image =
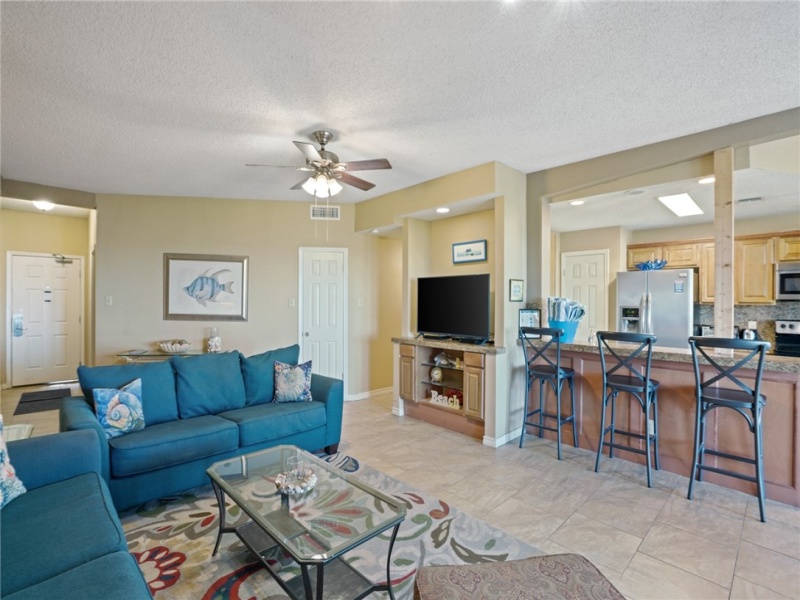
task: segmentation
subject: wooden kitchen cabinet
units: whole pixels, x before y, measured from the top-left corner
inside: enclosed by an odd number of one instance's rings
[[[636,269],[636,263],[662,259],[662,250],[661,246],[649,246],[645,247],[632,247],[627,250],[627,267],[630,271]]]
[[[777,261],[800,261],[800,235],[777,237]]]
[[[714,262],[715,258],[714,243],[702,243],[699,250],[700,258],[699,281],[698,302],[714,304],[715,295],[715,267]]]
[[[735,241],[734,285],[735,289],[735,303],[740,304],[771,304],[775,303],[774,288],[774,247],[773,238],[754,238]]]
[[[662,251],[662,258],[667,260],[667,268],[679,268],[696,267],[700,265],[699,244],[695,243],[683,243],[679,244],[664,245]]]
[[[415,346],[402,343],[399,347],[400,356],[399,361],[399,396],[405,400],[414,401],[416,383]]]

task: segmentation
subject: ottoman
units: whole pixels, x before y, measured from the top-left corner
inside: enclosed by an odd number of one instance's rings
[[[414,600],[434,600],[489,599],[528,600],[579,598],[590,600],[625,600],[621,593],[609,582],[591,562],[578,554],[558,554],[511,561],[447,566],[429,566],[420,568],[415,581]]]

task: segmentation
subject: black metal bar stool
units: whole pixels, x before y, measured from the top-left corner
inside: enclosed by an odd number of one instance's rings
[[[556,432],[558,460],[562,459],[561,444],[561,427],[567,423],[572,423],[574,447],[578,448],[578,438],[575,417],[574,386],[574,369],[561,367],[560,362],[560,343],[565,330],[554,328],[520,327],[519,334],[525,356],[526,368],[526,387],[522,429],[519,445],[522,448],[527,426],[538,428],[538,435],[541,439],[544,430]],[[568,384],[570,395],[571,414],[563,418],[561,412],[561,393],[564,381]],[[545,383],[549,383],[555,393],[556,401],[556,413],[548,413],[545,409]],[[528,407],[530,392],[534,380],[539,380],[539,407],[530,411]],[[555,345],[555,360],[545,352]],[[546,425],[544,419],[555,420],[554,426]],[[534,344],[534,340],[541,340],[539,345]],[[538,420],[528,420],[538,415]],[[540,358],[545,362],[535,363]],[[544,342],[544,337],[550,338]]]
[[[691,500],[694,480],[702,481],[702,471],[706,470],[756,483],[761,521],[766,523],[764,497],[762,410],[768,401],[761,391],[765,353],[771,347],[768,342],[725,338],[691,337],[689,341],[692,353],[695,375],[697,408],[692,472],[690,477],[687,498]],[[754,436],[754,459],[706,448],[705,429],[707,415],[717,408],[730,408],[739,413],[747,422],[750,431]],[[755,476],[749,475],[702,463],[706,454],[755,465]],[[743,382],[739,370],[745,368],[757,355],[757,363],[753,377],[753,388]],[[716,349],[743,351],[747,354],[728,356],[727,363],[732,359],[734,364],[730,366],[721,365],[722,355],[713,356]],[[701,355],[714,370],[715,375],[702,380],[699,365]],[[719,387],[719,383],[736,387]]]
[[[652,488],[651,465],[651,444],[653,448],[655,470],[659,469],[657,397],[659,382],[650,378],[652,347],[657,338],[651,334],[612,332],[597,332],[597,337],[603,376],[603,402],[601,416],[601,427],[596,460],[595,471],[599,471],[600,460],[604,446],[609,447],[609,457],[613,457],[614,448],[646,455],[647,486]],[[616,398],[622,391],[636,398],[644,414],[645,420],[644,433],[617,428],[616,423]],[[644,449],[615,442],[615,434],[645,441]],[[624,352],[625,356],[620,354],[621,348],[612,346],[608,342],[623,342],[633,344],[630,351],[626,348]],[[639,371],[632,363],[637,359],[644,360],[644,374]],[[611,423],[606,427],[606,407],[611,402]],[[607,367],[606,352],[609,356],[611,366]],[[610,439],[606,443],[605,438],[610,432]],[[653,427],[650,431],[651,411]]]

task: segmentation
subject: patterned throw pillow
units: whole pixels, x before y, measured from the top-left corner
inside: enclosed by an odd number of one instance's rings
[[[312,400],[310,389],[312,363],[311,361],[298,365],[292,365],[275,360],[274,366],[275,384],[275,391],[274,402],[287,402],[310,401]]]
[[[137,379],[119,389],[97,388],[93,389],[96,415],[108,439],[114,438],[124,434],[143,429],[145,424],[141,398],[142,390],[142,379]]]
[[[2,415],[0,415],[0,508],[27,491],[21,480],[17,478],[16,473],[10,462],[5,441],[3,434],[3,422]]]

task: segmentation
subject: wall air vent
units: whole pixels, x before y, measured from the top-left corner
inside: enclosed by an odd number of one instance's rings
[[[746,198],[740,199],[735,202],[738,204],[745,204],[763,202],[763,197],[749,197],[751,198]]]
[[[340,206],[328,205],[311,205],[310,211],[311,219],[314,220],[340,220]]]

